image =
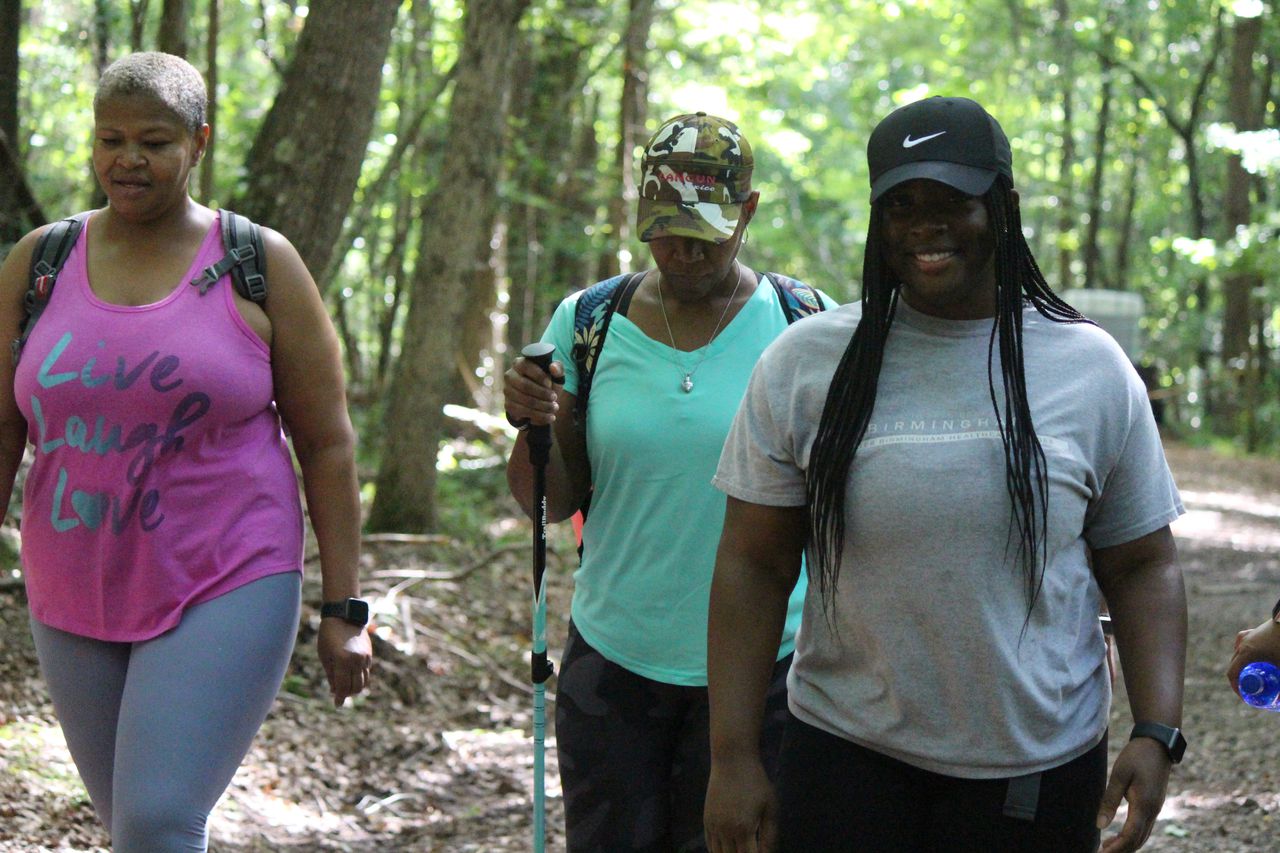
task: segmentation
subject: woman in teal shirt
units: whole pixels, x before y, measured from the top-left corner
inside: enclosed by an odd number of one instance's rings
[[[575,406],[583,378],[571,358],[579,292],[560,303],[543,338],[559,353],[549,375],[522,358],[506,373],[506,411],[513,423],[551,424],[554,442],[547,471],[548,521],[572,516],[591,492],[591,510],[583,529],[584,555],[576,574],[570,628],[557,686],[556,733],[570,850],[703,850],[702,811],[709,766],[706,643],[710,581],[726,500],[710,483],[727,432],[759,353],[789,324],[778,279],[749,270],[737,257],[760,195],[751,189],[752,149],[735,124],[700,112],[670,119],[648,140],[643,159],[638,231],[650,249],[655,268],[616,281],[623,291],[592,374],[586,423],[575,425]],[[774,666],[761,746],[764,763],[772,767],[785,715],[785,680],[805,589],[798,584]],[[507,466],[511,490],[527,512],[532,512],[532,470],[522,435]]]

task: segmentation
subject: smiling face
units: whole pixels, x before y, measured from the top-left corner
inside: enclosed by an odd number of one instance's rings
[[[204,152],[209,132],[207,124],[192,133],[175,113],[158,100],[144,95],[121,95],[104,100],[96,106],[93,151],[94,172],[108,199],[113,212],[135,222],[153,221],[177,209],[186,202],[189,174]]]
[[[978,319],[994,316],[996,307],[996,286],[994,270],[994,238],[983,198],[966,194],[938,181],[920,179],[908,181],[886,192],[882,200],[883,259],[901,286],[901,297],[915,310],[945,319]]]

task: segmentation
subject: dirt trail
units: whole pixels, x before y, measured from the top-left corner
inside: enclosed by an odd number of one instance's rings
[[[319,670],[305,629],[282,697],[210,824],[216,851],[528,851],[532,765],[527,667],[528,595],[525,552],[514,548],[478,555],[392,545],[371,551],[364,571],[383,592],[400,583],[402,591],[397,607],[379,617],[395,647],[383,647],[377,692],[354,710],[335,713],[324,700]],[[1263,621],[1280,591],[1280,461],[1239,461],[1172,443],[1167,451],[1189,512],[1174,525],[1191,603],[1185,726],[1192,746],[1172,776],[1167,805],[1145,850],[1161,853],[1270,853],[1280,848],[1280,716],[1247,708],[1230,692],[1223,674],[1235,632]],[[106,843],[68,758],[36,673],[21,592],[11,585],[0,593],[0,851],[103,851]],[[558,652],[573,554],[565,530],[554,532],[549,636]],[[559,793],[552,740],[548,757],[548,851],[563,849]],[[1112,712],[1113,757],[1131,723],[1122,686]]]
[[[1280,715],[1252,709],[1240,702],[1231,691],[1224,675],[1236,632],[1265,621],[1280,591],[1280,464],[1272,460],[1234,460],[1172,443],[1166,449],[1188,512],[1173,525],[1186,580],[1189,605],[1189,640],[1184,725],[1190,744],[1183,763],[1174,771],[1166,804],[1153,835],[1144,850],[1195,853],[1273,853],[1280,848]],[[1121,745],[1114,735],[1126,733],[1131,725],[1126,698],[1120,689],[1112,713],[1112,756]]]

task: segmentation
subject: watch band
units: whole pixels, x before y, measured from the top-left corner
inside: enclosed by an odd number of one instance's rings
[[[320,611],[322,618],[339,618],[353,625],[362,627],[368,624],[369,610],[367,602],[358,598],[348,598],[337,602],[323,602]]]
[[[1187,745],[1186,740],[1180,729],[1155,722],[1137,722],[1131,731],[1130,740],[1140,737],[1146,737],[1155,740],[1164,747],[1172,763],[1176,764],[1181,762]]]
[[[1272,621],[1280,622],[1280,600],[1278,600],[1272,611]]]

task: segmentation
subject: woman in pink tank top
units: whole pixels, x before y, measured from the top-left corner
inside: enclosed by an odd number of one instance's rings
[[[94,103],[93,166],[109,204],[89,214],[17,361],[0,367],[0,491],[7,501],[28,443],[32,460],[22,504],[22,558],[37,652],[68,745],[116,850],[206,849],[208,814],[235,772],[274,699],[289,659],[299,616],[304,522],[285,426],[291,436],[319,549],[324,594],[318,649],[336,705],[368,686],[371,649],[357,575],[360,519],[352,426],[348,415],[338,342],[317,287],[294,247],[281,234],[262,228],[270,296],[260,304],[239,295],[226,272],[194,287],[225,254],[219,214],[188,196],[188,177],[206,151],[205,82],[186,60],[160,53],[135,53],[105,70]],[[12,340],[19,337],[30,266],[41,229],[21,239],[0,269],[0,326]]]

